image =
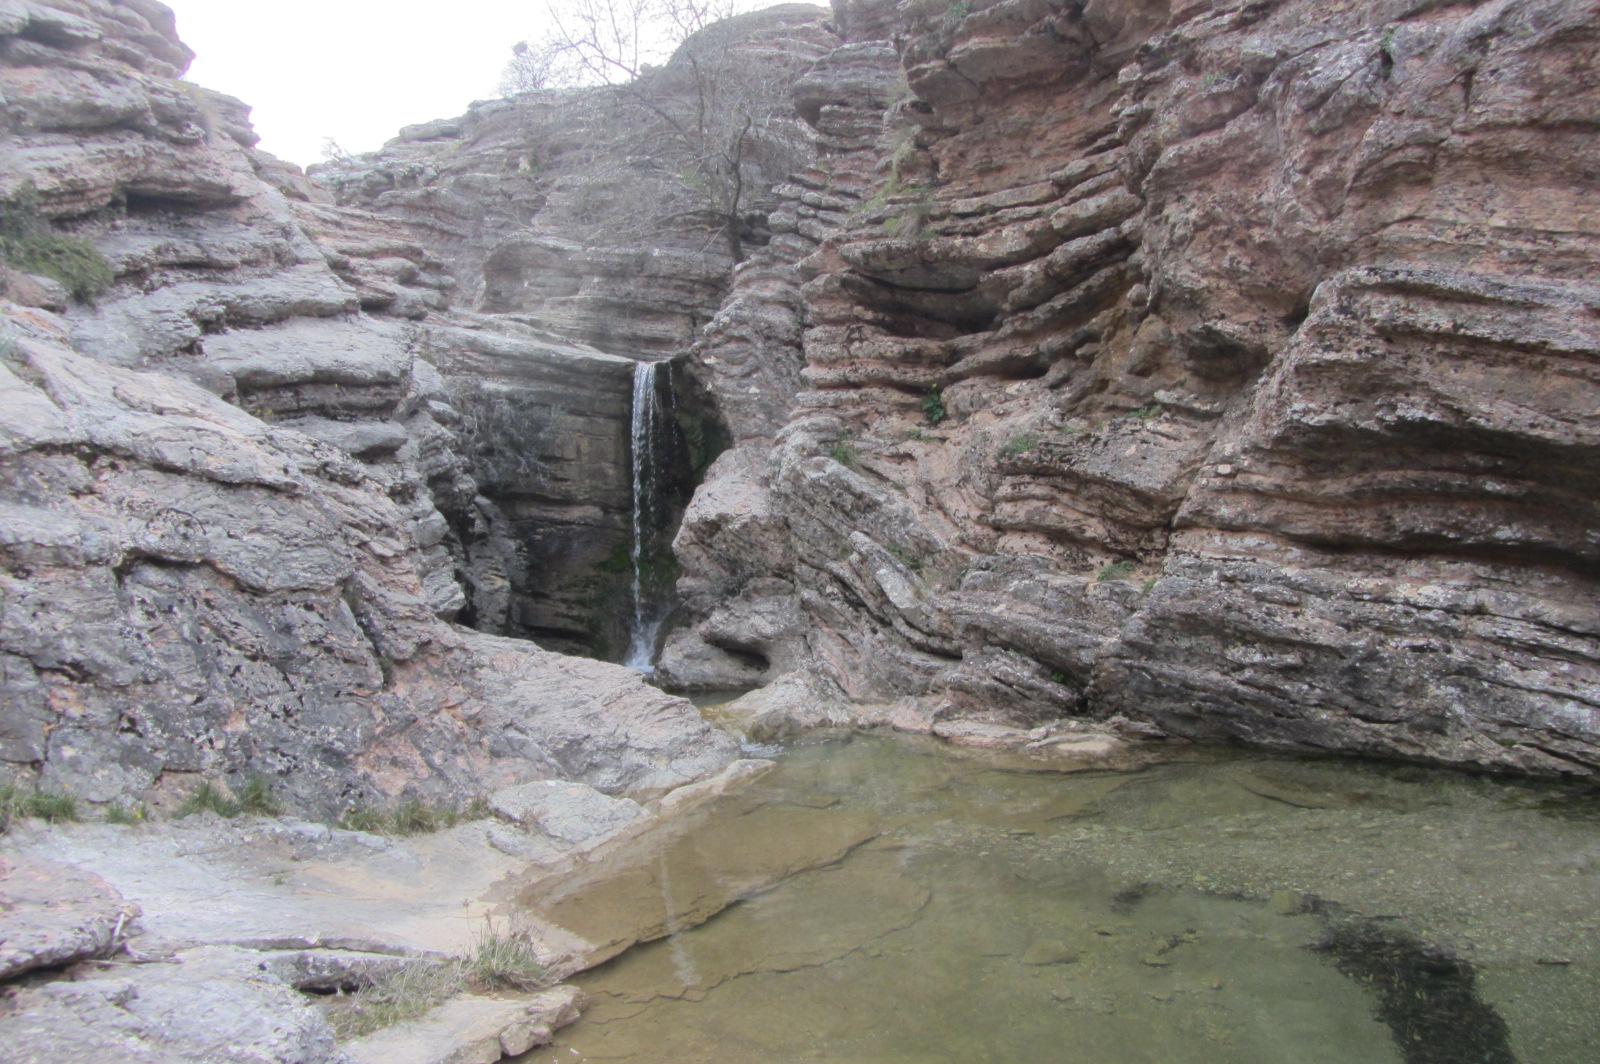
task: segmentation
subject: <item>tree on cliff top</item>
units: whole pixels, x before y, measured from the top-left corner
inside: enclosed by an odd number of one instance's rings
[[[665,62],[691,35],[734,14],[734,0],[551,0],[544,9],[549,32],[536,42],[518,42],[502,79],[502,91],[507,93],[546,88],[624,84],[636,80],[650,65]]]
[[[541,41],[517,45],[502,86],[508,89],[611,85],[620,113],[614,127],[629,142],[620,157],[647,157],[675,174],[684,194],[677,203],[639,206],[652,211],[651,224],[658,229],[697,230],[722,239],[733,262],[743,261],[752,194],[782,177],[801,160],[808,136],[793,114],[789,84],[810,58],[752,46],[751,36],[772,18],[766,11],[730,18],[731,0],[569,0],[564,6],[548,8],[549,35]],[[671,56],[658,66],[649,65],[668,52]]]

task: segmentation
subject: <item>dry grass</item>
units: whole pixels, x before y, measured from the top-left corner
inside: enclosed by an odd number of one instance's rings
[[[484,990],[533,990],[546,984],[549,974],[526,935],[499,927],[490,919],[474,937],[469,954],[440,963],[406,964],[352,992],[333,995],[323,1001],[323,1010],[339,1041],[354,1039],[396,1024],[419,1018],[468,988]]]
[[[486,818],[489,814],[487,803],[481,798],[475,799],[463,806],[443,805],[430,805],[415,798],[406,798],[388,808],[371,807],[349,810],[343,818],[340,825],[348,829],[383,835],[408,836],[429,833],[450,828],[467,821]]]

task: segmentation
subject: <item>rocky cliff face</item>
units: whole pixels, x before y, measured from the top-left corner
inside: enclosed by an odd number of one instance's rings
[[[515,531],[473,479],[509,476],[520,456],[504,444],[492,463],[470,445],[504,410],[484,400],[482,377],[532,381],[565,411],[550,480],[590,465],[614,474],[625,438],[628,362],[579,345],[444,312],[456,285],[445,261],[388,218],[338,204],[293,169],[255,150],[243,104],[174,79],[189,61],[165,6],[144,0],[0,3],[0,84],[6,100],[0,170],[8,262],[0,376],[0,773],[99,802],[131,795],[159,800],[196,778],[266,776],[296,808],[328,814],[405,794],[453,802],[503,782],[550,777],[580,779],[613,792],[661,790],[706,773],[736,755],[735,741],[708,728],[688,704],[643,686],[633,673],[454,627],[452,617],[510,610]],[[32,271],[60,266],[93,300],[72,299],[61,281]],[[583,487],[603,498],[612,484]]]
[[[677,543],[695,623],[672,641],[663,670],[684,684],[796,674],[792,689],[925,728],[961,716],[1030,724],[1065,715],[1126,715],[1188,737],[1388,754],[1507,769],[1591,773],[1600,762],[1600,623],[1595,526],[1600,233],[1596,228],[1598,9],[1590,2],[1366,3],[1330,9],[1293,2],[845,4],[836,13],[849,42],[820,62],[796,100],[823,139],[823,159],[788,191],[787,238],[746,266],[697,354],[743,440],[696,498]]]
[[[0,3],[3,223],[91,242],[112,282],[91,305],[32,269],[8,269],[4,441],[3,755],[14,771],[99,796],[156,791],[192,772],[279,772],[302,804],[403,793],[466,794],[470,781],[565,773],[616,790],[664,787],[732,756],[686,709],[619,674],[453,626],[454,619],[571,648],[618,643],[615,559],[629,536],[628,383],[635,363],[673,357],[716,413],[687,404],[686,465],[733,441],[689,506],[676,544],[687,621],[669,640],[660,673],[682,687],[764,682],[817,719],[883,720],[934,731],[971,720],[1030,725],[1069,716],[1125,717],[1182,736],[1387,754],[1516,770],[1592,772],[1600,749],[1595,456],[1600,295],[1595,289],[1596,11],[1592,2],[1366,3],[1326,11],[1291,0],[1244,3],[846,3],[753,15],[727,57],[793,85],[794,116],[776,112],[752,208],[725,232],[708,225],[675,166],[627,150],[639,116],[616,91],[524,96],[409,130],[383,153],[330,166],[314,182],[256,150],[243,104],[173,80],[188,60],[165,8],[148,0]],[[687,85],[671,67],[650,76],[665,101]]]
[[[476,589],[467,619],[484,630],[537,639],[546,646],[618,659],[628,642],[631,584],[630,384],[633,362],[667,360],[687,349],[726,296],[733,257],[678,137],[662,135],[660,114],[689,114],[697,103],[749,110],[754,120],[737,236],[741,255],[769,240],[770,186],[813,155],[812,133],[790,109],[788,84],[837,41],[823,8],[791,3],[740,17],[706,31],[693,77],[682,57],[629,86],[526,93],[477,105],[457,119],[410,126],[380,152],[312,168],[343,209],[382,217],[444,265],[457,314],[472,330],[424,330],[448,387],[482,425],[460,444],[482,494],[474,506],[453,512],[452,524],[486,530],[464,537],[467,581]],[[684,381],[678,407],[691,451],[715,450],[723,426]],[[670,519],[675,522],[692,484],[675,491]],[[714,130],[706,147],[723,150]]]

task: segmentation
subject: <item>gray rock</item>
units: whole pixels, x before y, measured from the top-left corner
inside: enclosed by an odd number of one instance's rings
[[[530,997],[506,1000],[465,997],[452,999],[417,1023],[381,1031],[347,1044],[344,1048],[351,1060],[360,1064],[493,1064],[505,1056],[515,1056],[550,1042],[553,1031],[576,1021],[583,996],[575,987],[561,986],[538,992]]]
[[[141,909],[96,875],[59,862],[13,854],[0,856],[0,979],[8,979],[33,969],[59,967],[84,958],[110,955],[124,944]]]
[[[489,805],[496,814],[565,843],[580,843],[633,822],[644,815],[642,806],[628,799],[612,798],[589,786],[554,780],[547,780],[500,790],[490,796]]]
[[[347,1059],[335,1046],[332,1033],[319,1013],[291,988],[264,975],[251,951],[224,947],[210,947],[179,954],[172,962],[136,966],[119,977],[47,983],[18,991],[11,1010],[0,1016],[0,1034],[14,1059],[32,1064],[65,1064],[90,1060],[115,1060],[149,1064],[194,1064],[222,1060],[251,1064],[340,1064]]]

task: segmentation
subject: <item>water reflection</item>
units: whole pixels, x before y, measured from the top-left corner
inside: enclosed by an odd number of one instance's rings
[[[578,978],[592,999],[584,1019],[527,1061],[739,1062],[813,1060],[907,1064],[924,1061],[1247,1062],[1588,1063],[1600,1038],[1596,957],[1600,955],[1600,827],[1591,816],[1549,816],[1552,788],[1375,764],[1216,757],[1123,775],[1034,773],[911,738],[860,737],[798,745],[768,777],[709,811],[703,824],[639,861],[637,894],[599,904],[599,879],[573,885],[548,914],[596,942],[608,920],[647,925],[668,933]],[[640,917],[651,906],[680,907],[691,894],[694,910]]]

